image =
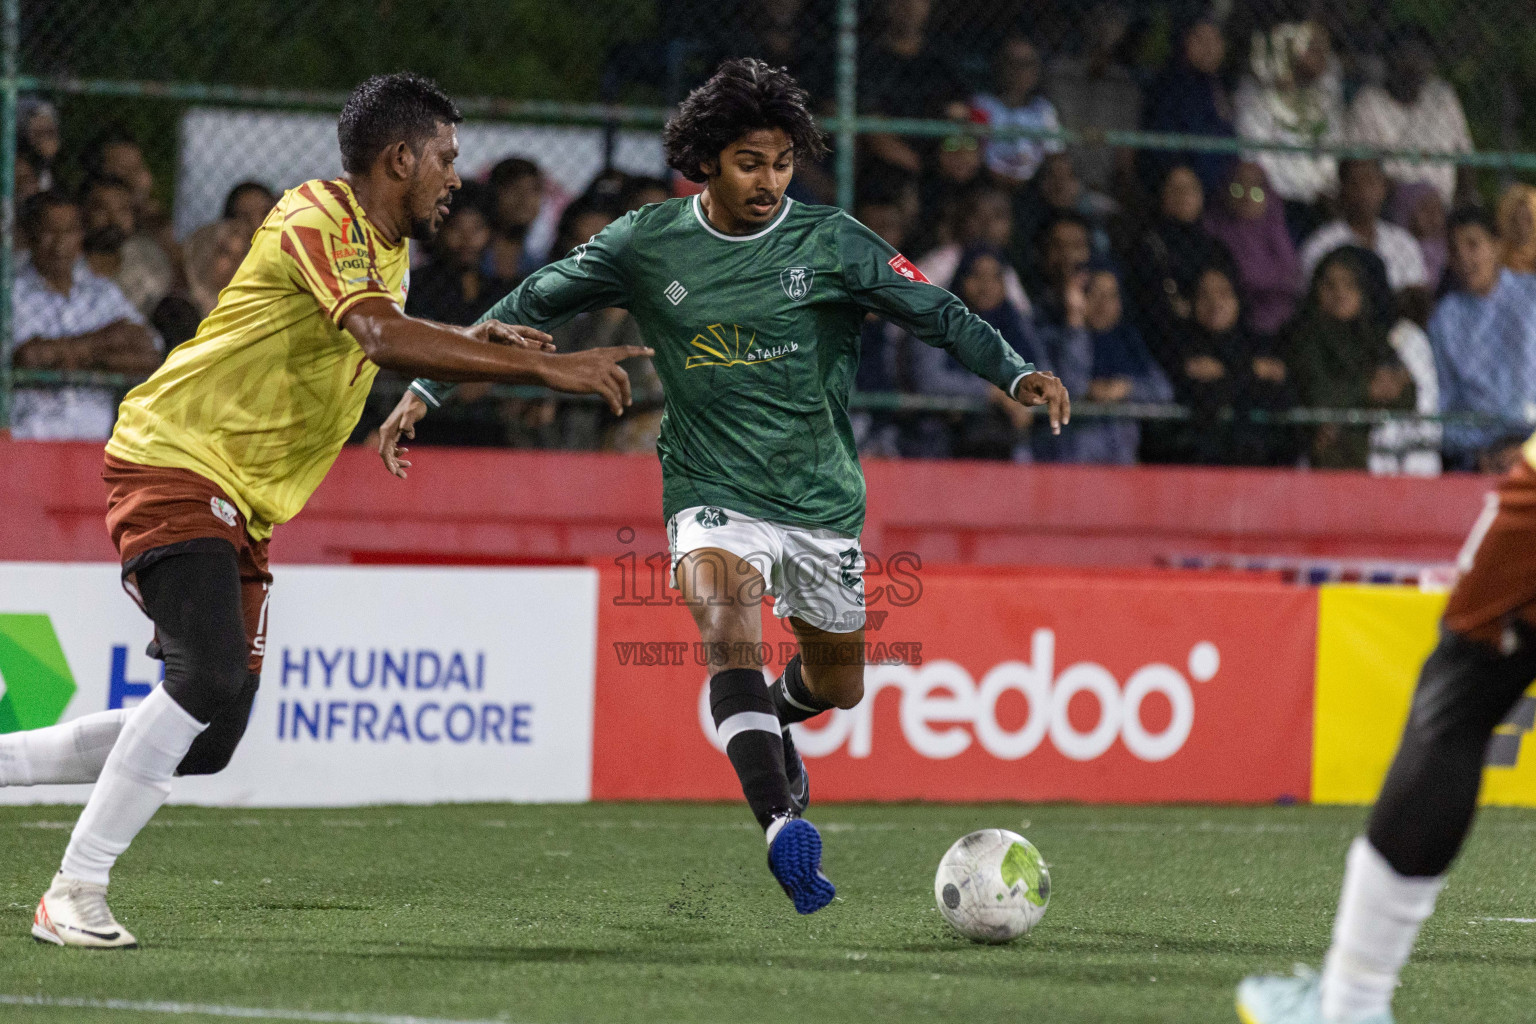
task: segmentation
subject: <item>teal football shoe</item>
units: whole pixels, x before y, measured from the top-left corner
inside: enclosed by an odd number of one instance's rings
[[[1294,976],[1251,976],[1241,981],[1236,994],[1236,1012],[1243,1024],[1326,1024],[1321,1007],[1321,978],[1317,973],[1305,968],[1298,968]],[[1392,1014],[1386,1013],[1373,1016],[1357,1024],[1394,1024]]]

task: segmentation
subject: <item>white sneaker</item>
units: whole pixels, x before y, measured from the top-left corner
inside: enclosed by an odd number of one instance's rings
[[[58,874],[39,902],[34,918],[31,935],[38,941],[60,945],[93,948],[137,948],[136,938],[116,921],[106,902],[106,886],[85,882]]]

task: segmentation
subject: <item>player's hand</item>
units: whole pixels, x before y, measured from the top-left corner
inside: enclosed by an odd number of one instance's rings
[[[409,450],[398,445],[401,437],[414,439],[414,426],[427,412],[427,404],[408,390],[379,429],[379,453],[387,470],[396,477],[405,479],[411,463],[402,458]]]
[[[523,325],[510,325],[494,320],[488,320],[469,328],[469,332],[476,340],[533,350],[553,352],[555,348],[551,336],[544,332]]]
[[[618,364],[623,359],[654,355],[652,348],[640,346],[616,346],[591,349],[574,353],[549,356],[542,368],[544,384],[555,390],[574,393],[594,393],[603,396],[615,416],[620,416],[632,400],[628,375]]]
[[[1026,406],[1046,405],[1053,434],[1060,434],[1061,427],[1070,421],[1070,400],[1066,388],[1055,375],[1047,371],[1037,371],[1027,375],[1020,380],[1014,394],[1015,400]]]

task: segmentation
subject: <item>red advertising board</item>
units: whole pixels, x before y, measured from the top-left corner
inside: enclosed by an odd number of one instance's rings
[[[1263,579],[1173,573],[1083,574],[1021,569],[923,568],[896,582],[868,579],[870,653],[865,699],[858,708],[825,714],[798,735],[812,775],[814,800],[1268,801],[1306,798],[1309,786],[1317,592]],[[593,799],[727,799],[740,797],[737,783],[709,725],[706,676],[690,614],[663,589],[636,584],[632,562],[603,568],[598,624]],[[764,611],[765,642],[774,673],[793,650],[791,633]]]

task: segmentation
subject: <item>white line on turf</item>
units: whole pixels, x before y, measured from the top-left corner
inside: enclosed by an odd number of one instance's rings
[[[1474,920],[1485,922],[1508,923],[1523,924],[1536,924],[1536,918],[1520,917],[1479,917]]]
[[[40,996],[24,996],[0,994],[0,1005],[102,1010],[303,1022],[307,1024],[507,1024],[506,1020],[466,1020],[357,1012],[330,1012],[156,1001],[105,1000]]]

